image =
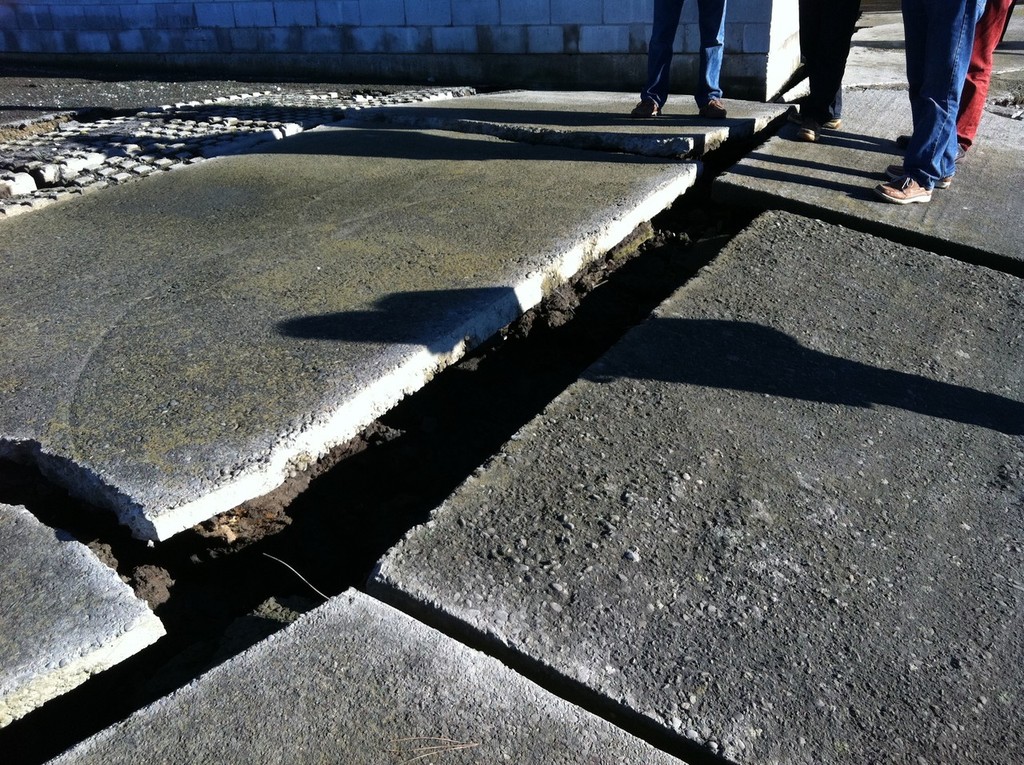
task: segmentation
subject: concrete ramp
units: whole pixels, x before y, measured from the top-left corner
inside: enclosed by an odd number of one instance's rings
[[[726,141],[751,137],[785,114],[787,106],[725,99],[729,117],[724,120],[705,120],[699,116],[697,107],[691,96],[673,96],[664,115],[654,119],[638,119],[628,116],[638,99],[636,94],[597,92],[546,92],[524,91],[471,96],[450,102],[346,110],[348,120],[427,129],[440,129],[484,134],[522,142],[606,151],[619,151],[649,156],[697,158],[723,145]]]
[[[543,763],[551,765],[671,765],[679,761],[535,686],[492,659],[470,649],[357,592],[342,595],[185,688],[91,738],[53,762],[61,765],[169,763],[344,763],[378,765],[397,763]]]
[[[0,455],[33,461],[80,495],[113,508],[139,538],[162,539],[275,487],[336,444],[344,442],[474,344],[491,335],[668,206],[696,180],[695,164],[510,143],[484,136],[415,130],[324,128],[280,141],[272,150],[211,161],[4,222],[0,236],[0,355],[8,361],[0,376]]]
[[[0,579],[0,728],[7,725],[49,700],[80,685],[91,676],[125,660],[164,635],[163,625],[115,572],[101,563],[85,546],[41,524],[24,508],[0,504],[0,550],[4,559]]]
[[[720,256],[546,409],[381,562],[369,591],[488,649],[515,666],[666,737],[666,749],[684,757],[696,749],[745,765],[842,765],[871,762],[983,763],[1024,761],[1024,735],[1018,715],[1024,678],[1024,402],[1024,287],[1018,279],[813,220],[769,212],[731,242]]]
[[[1019,191],[1024,172],[1024,122],[986,113],[979,132],[977,146],[960,166],[950,190],[937,190],[930,203],[902,206],[878,202],[871,190],[885,179],[886,165],[902,163],[902,154],[894,143],[896,136],[911,132],[912,124],[907,93],[893,90],[855,90],[845,94],[842,130],[823,132],[820,142],[812,144],[795,141],[796,126],[791,124],[716,180],[712,192],[718,201],[771,209],[784,209],[874,232],[884,236],[972,262],[1024,273],[1024,225],[1019,214]]]

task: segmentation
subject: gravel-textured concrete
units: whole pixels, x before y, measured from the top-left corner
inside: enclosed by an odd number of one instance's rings
[[[10,361],[0,375],[0,454],[33,460],[78,493],[114,508],[137,536],[159,540],[271,489],[335,444],[345,441],[470,346],[495,332],[674,201],[697,178],[694,164],[512,143],[484,136],[409,130],[322,128],[278,141],[271,150],[224,158],[75,200],[2,222],[0,288],[0,355]]]
[[[3,562],[0,578],[0,728],[53,698],[81,684],[92,675],[114,665],[143,649],[164,634],[164,628],[145,603],[137,599],[115,572],[101,563],[85,546],[41,524],[24,508],[0,504],[0,546]]]
[[[678,157],[698,157],[721,146],[725,141],[748,137],[766,127],[785,113],[787,106],[725,99],[729,117],[719,121],[702,119],[692,98],[680,95],[671,99],[663,116],[653,119],[639,119],[628,116],[638,99],[636,94],[597,92],[542,92],[524,91],[472,96],[451,104],[413,105],[391,108],[371,108],[349,112],[349,119],[423,128],[455,130],[487,134],[511,140],[607,151],[622,151],[651,156]]]
[[[169,763],[349,763],[363,765],[391,765],[395,763],[542,763],[549,765],[669,765],[679,761],[532,684],[494,660],[468,648],[361,594],[341,595],[249,651],[219,667],[182,690],[87,741],[54,761],[63,765]]]
[[[681,742],[692,741],[744,765],[1024,762],[1024,734],[1019,715],[1024,677],[1024,405],[1024,285],[1016,278],[786,213],[767,213],[728,245],[725,252],[561,396],[382,561],[370,591],[489,646],[515,664],[546,673],[568,689],[601,695],[610,709],[628,712]]]

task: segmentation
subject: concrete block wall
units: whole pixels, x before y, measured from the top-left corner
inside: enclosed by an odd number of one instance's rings
[[[414,81],[435,80],[529,86],[638,88],[642,79],[654,0],[198,0],[0,0],[0,56],[7,60],[40,57],[72,58],[81,63],[210,69],[229,72],[260,72]],[[724,83],[728,95],[763,96],[779,86],[796,67],[796,0],[729,0]],[[699,36],[696,0],[687,1],[677,42],[680,91],[695,72]]]

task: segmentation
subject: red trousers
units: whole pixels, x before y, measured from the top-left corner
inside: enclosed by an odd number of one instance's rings
[[[957,122],[957,132],[958,142],[965,150],[972,145],[985,107],[991,78],[994,51],[1004,34],[1016,0],[988,0],[987,6],[976,27],[975,38],[971,60],[961,96]]]

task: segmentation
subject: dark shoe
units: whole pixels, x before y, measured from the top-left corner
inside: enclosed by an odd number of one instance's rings
[[[796,134],[796,140],[806,142],[816,142],[818,139],[818,132],[821,126],[813,120],[808,119],[802,121],[801,125]]]
[[[699,113],[701,117],[708,119],[725,119],[727,115],[727,111],[723,103],[717,99],[713,99],[706,105],[700,108]]]
[[[835,117],[837,118],[832,118],[822,123],[821,122],[821,127],[828,130],[839,130],[842,126],[842,122],[841,118]]]
[[[644,99],[631,111],[630,116],[640,118],[646,118],[655,117],[661,114],[661,110],[657,103],[651,100]]]
[[[899,180],[907,176],[903,165],[892,164],[888,166],[885,172],[887,177],[891,180]],[[949,189],[953,182],[953,176],[949,176],[939,180],[934,187],[937,189]]]
[[[921,186],[912,178],[907,176],[875,187],[874,192],[877,197],[886,202],[903,205],[915,203],[925,203],[930,202],[933,192]]]

